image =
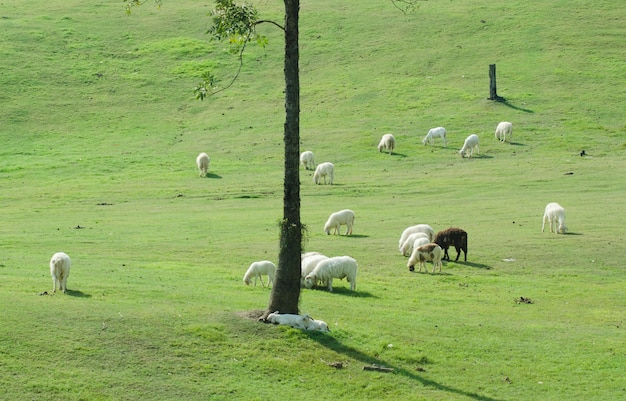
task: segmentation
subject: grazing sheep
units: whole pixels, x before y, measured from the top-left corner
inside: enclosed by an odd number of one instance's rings
[[[500,122],[497,126],[495,132],[495,138],[499,140],[501,142],[505,142],[508,135],[510,143],[511,139],[512,139],[513,127],[511,122],[505,122],[507,121],[504,122]]]
[[[468,136],[465,141],[463,146],[459,153],[463,157],[467,156],[470,159],[474,151],[479,154],[479,137],[475,134],[471,134],[473,135]]]
[[[315,330],[325,332],[329,332],[328,324],[322,320],[318,320],[312,319],[309,315],[309,319],[305,321],[307,325],[306,330]]]
[[[416,239],[415,240],[411,248],[410,247],[410,252],[405,256],[410,256],[410,255],[414,249],[422,245],[424,245],[429,243],[432,241],[430,241],[426,238],[421,237]]]
[[[455,261],[458,261],[461,249],[464,253],[464,260],[467,261],[467,243],[468,237],[466,232],[459,228],[450,227],[450,228],[438,232],[435,237],[434,242],[440,246],[444,251],[443,260],[450,260],[448,252],[448,248],[451,246],[455,247],[457,254]]]
[[[307,329],[308,323],[312,320],[309,315],[287,314],[281,314],[277,311],[271,313],[267,316],[266,321],[275,324],[288,325],[294,328]]]
[[[209,156],[205,153],[203,152],[198,155],[196,159],[196,163],[199,170],[200,171],[199,176],[204,178],[207,174],[209,168],[210,160]]]
[[[315,184],[321,184],[320,180],[323,176],[324,180],[324,184],[326,184],[326,177],[328,177],[330,186],[333,184],[334,174],[334,165],[328,161],[317,166],[314,173],[313,180]]]
[[[343,279],[345,277],[350,284],[351,291],[355,291],[356,285],[357,264],[356,260],[348,256],[341,256],[337,257],[333,257],[318,263],[314,270],[305,277],[305,287],[310,289],[315,285],[318,280],[324,281],[327,285],[328,291],[332,292],[332,284],[333,278]]]
[[[303,254],[301,262],[301,287],[305,287],[305,277],[315,269],[315,268],[320,262],[329,258],[322,254],[316,253],[311,255]],[[319,283],[315,283],[316,286]]]
[[[564,223],[565,221],[565,212],[564,208],[557,203],[550,203],[546,206],[543,218],[542,228],[542,232],[544,232],[546,222],[549,222],[550,228],[550,232],[554,232],[556,234],[560,233],[564,234],[567,233],[567,228]]]
[[[390,156],[392,154],[395,147],[396,142],[395,137],[391,134],[387,134],[383,135],[378,145],[378,151],[381,152],[384,150],[388,152]]]
[[[268,286],[274,281],[274,277],[276,269],[275,264],[270,261],[261,261],[253,262],[248,269],[243,277],[243,281],[246,285],[250,284],[252,278],[254,277],[254,284],[256,287],[257,277],[261,282],[262,286],[265,286],[262,279],[262,275],[268,275]]]
[[[62,252],[58,252],[53,255],[50,261],[50,272],[52,277],[53,283],[53,293],[56,293],[57,288],[65,293],[67,292],[67,287],[66,283],[70,272],[70,267],[71,263],[70,259],[68,255]]]
[[[347,225],[347,230],[345,235],[351,235],[354,222],[355,218],[355,213],[349,209],[345,209],[331,214],[328,219],[324,226],[324,232],[328,235],[330,234],[330,230],[333,229],[333,234],[340,234],[340,229],[341,225]]]
[[[433,228],[426,224],[419,224],[407,227],[403,232],[400,238],[398,247],[400,249],[408,237],[410,235],[417,232],[422,232],[428,234],[429,241],[433,241],[435,233]]]
[[[427,233],[423,232],[416,232],[411,234],[410,234],[399,249],[400,253],[404,256],[409,256],[413,249],[413,245],[418,238],[422,238],[427,240],[427,243],[432,240]]]
[[[432,145],[434,145],[434,139],[437,138],[441,138],[443,142],[444,147],[447,147],[446,133],[446,129],[443,127],[437,127],[429,130],[427,134],[422,141],[422,142],[425,146],[427,142],[431,144]]]
[[[414,249],[408,261],[407,265],[410,271],[414,271],[414,267],[416,263],[419,263],[418,273],[422,270],[423,266],[426,273],[427,271],[425,264],[426,261],[433,261],[433,274],[437,266],[439,266],[439,272],[441,272],[442,262],[441,263],[442,255],[442,248],[438,245],[434,243],[430,243],[428,244],[422,245]]]
[[[300,163],[304,166],[306,170],[314,170],[315,168],[314,156],[312,152],[310,151],[306,151],[301,153],[300,158]]]

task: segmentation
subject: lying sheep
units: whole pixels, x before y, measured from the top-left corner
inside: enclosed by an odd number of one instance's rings
[[[549,222],[550,232],[559,233],[563,234],[567,233],[567,228],[564,223],[565,221],[565,212],[564,208],[557,203],[549,203],[546,207],[544,213],[542,227],[542,232],[544,232],[546,222]]]
[[[437,138],[441,138],[443,142],[444,147],[448,146],[447,145],[446,134],[446,129],[443,127],[437,127],[429,130],[427,134],[422,141],[422,142],[425,146],[427,142],[431,144],[432,145],[434,145],[434,139]]]
[[[330,234],[330,230],[333,229],[333,234],[340,234],[340,229],[341,225],[347,225],[347,230],[345,235],[351,235],[354,222],[355,218],[355,213],[349,209],[345,209],[331,214],[328,219],[324,226],[324,232],[328,235]]]
[[[320,180],[323,176],[324,180],[324,184],[327,184],[326,179],[328,176],[329,182],[327,182],[331,185],[333,184],[334,174],[334,165],[328,161],[317,166],[314,173],[313,180],[315,184],[321,184]]]
[[[392,154],[395,147],[396,142],[395,137],[391,134],[384,134],[381,139],[378,145],[378,151],[381,152],[384,150],[388,152],[390,156]]]
[[[293,327],[293,328],[306,329],[309,323],[312,319],[308,315],[288,314],[281,314],[277,311],[271,313],[267,316],[266,321],[274,324],[287,325]]]
[[[305,321],[307,325],[306,330],[315,330],[323,332],[329,332],[328,324],[325,322],[321,320],[316,320],[312,318],[309,315],[309,319]]]
[[[332,282],[334,278],[342,279],[345,277],[350,284],[351,291],[355,291],[356,286],[357,264],[356,260],[348,256],[341,256],[337,257],[333,257],[318,263],[314,270],[305,277],[305,287],[310,289],[315,285],[318,280],[324,281],[327,285],[328,291],[332,292]]]
[[[499,140],[501,142],[505,142],[508,135],[509,139],[509,143],[511,141],[512,137],[513,127],[511,122],[505,122],[507,121],[503,122],[500,122],[497,126],[495,132],[495,138]]]
[[[196,159],[196,163],[199,170],[200,171],[199,176],[204,178],[207,174],[209,168],[210,160],[208,154],[203,152],[198,155]]]
[[[422,245],[414,249],[408,261],[407,266],[409,267],[409,271],[414,271],[414,267],[416,263],[419,263],[418,273],[422,270],[423,266],[426,273],[427,271],[425,264],[426,261],[433,261],[433,273],[435,273],[436,266],[439,266],[439,272],[441,272],[442,262],[441,263],[442,255],[442,248],[438,245],[434,243],[430,243],[428,244]]]
[[[310,151],[306,151],[301,153],[300,158],[300,163],[304,166],[305,170],[314,170],[315,168],[314,156],[312,152]]]
[[[250,284],[252,278],[254,277],[254,284],[256,287],[257,277],[261,282],[262,286],[265,286],[262,279],[262,275],[268,275],[268,287],[274,280],[276,268],[275,264],[270,261],[265,260],[261,261],[253,262],[248,269],[243,277],[243,281],[246,285]]]
[[[329,259],[328,257],[322,254],[317,253],[313,254],[303,254],[301,261],[301,287],[305,287],[305,277],[312,272],[315,268],[321,261]],[[320,283],[315,283],[316,286]]]
[[[433,241],[435,233],[433,228],[426,224],[419,224],[410,226],[405,229],[401,235],[398,246],[399,250],[400,249],[408,237],[410,235],[414,233],[421,232],[425,233],[429,236],[429,241]]]
[[[438,232],[435,237],[434,242],[440,246],[444,251],[443,259],[450,260],[448,252],[448,248],[451,246],[455,247],[457,254],[455,261],[458,261],[461,249],[464,254],[464,260],[467,261],[467,243],[468,237],[466,232],[459,228],[450,227],[450,228]]]
[[[404,256],[409,256],[413,249],[415,241],[419,238],[426,239],[427,243],[432,240],[427,233],[423,232],[416,232],[409,235],[404,242],[399,248],[400,253]]]
[[[465,141],[463,146],[459,153],[463,157],[467,156],[470,159],[474,151],[479,154],[479,139],[477,135],[475,134],[471,134],[473,135],[468,136]]]
[[[67,287],[66,283],[70,272],[71,261],[68,255],[62,252],[58,252],[53,255],[50,261],[50,272],[52,277],[53,283],[53,293],[56,293],[57,288],[65,293],[67,292]]]

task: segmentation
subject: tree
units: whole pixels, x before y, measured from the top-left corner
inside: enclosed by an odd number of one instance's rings
[[[211,13],[213,23],[208,32],[217,40],[227,39],[235,45],[235,49],[239,54],[240,62],[239,71],[243,62],[242,55],[247,43],[254,41],[264,46],[267,42],[266,38],[256,32],[256,26],[262,23],[270,23],[284,31],[285,44],[284,53],[285,103],[286,116],[284,126],[284,177],[283,218],[280,223],[280,244],[277,270],[268,306],[260,320],[264,320],[270,312],[279,311],[283,313],[298,313],[300,290],[301,258],[303,227],[300,218],[299,139],[300,88],[299,77],[299,0],[284,0],[285,10],[284,26],[272,21],[258,19],[257,9],[245,3],[235,4],[234,0],[216,0],[216,8]],[[214,92],[215,78],[210,72],[204,75],[204,81],[195,88],[196,98],[203,99]],[[417,0],[391,0],[392,4],[404,12],[414,8]],[[129,14],[131,7],[140,5],[148,0],[132,0],[126,6]],[[238,71],[228,87],[237,79]],[[161,0],[154,0],[157,5],[161,6]]]

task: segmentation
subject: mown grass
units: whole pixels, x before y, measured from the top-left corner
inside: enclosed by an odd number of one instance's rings
[[[607,1],[587,2],[424,2],[415,14],[403,15],[386,2],[304,2],[301,9],[302,148],[336,164],[336,186],[313,186],[311,173],[301,170],[302,220],[309,227],[305,247],[331,255],[352,255],[360,263],[356,294],[339,281],[334,292],[304,290],[301,295],[301,310],[330,323],[330,335],[263,325],[248,317],[267,306],[269,289],[244,286],[240,279],[251,261],[263,259],[277,260],[278,222],[282,214],[282,134],[283,116],[282,46],[279,31],[261,26],[271,41],[268,49],[248,48],[240,80],[228,90],[204,102],[194,101],[192,90],[205,68],[212,68],[225,86],[237,62],[223,44],[210,42],[204,33],[211,4],[195,1],[138,9],[128,18],[121,3],[94,4],[80,1],[8,1],[0,5],[2,75],[0,186],[1,190],[0,333],[0,398],[11,400],[330,399],[467,400],[603,400],[623,398],[625,281],[622,260],[626,133],[623,117],[624,92],[623,7]],[[447,262],[441,274],[410,274],[396,248],[403,227],[425,222],[440,230],[454,224],[469,231],[468,262]],[[68,295],[38,296],[51,288],[47,261],[56,251],[67,251],[73,262]],[[320,230],[330,212],[348,207],[358,214],[353,237],[327,237]],[[553,200],[565,206],[570,235],[540,233],[543,207]],[[429,128],[440,125],[449,129],[449,147],[423,147],[420,141]],[[462,160],[456,152],[470,132],[481,137],[481,156]],[[497,121],[512,120],[515,130],[512,144],[498,144],[492,137]],[[507,103],[487,101],[489,63],[498,65],[498,92]],[[393,156],[375,152],[381,134],[394,133],[399,145]],[[193,159],[202,150],[212,157],[209,178],[198,178]],[[265,18],[281,19],[281,5],[257,2]],[[393,374],[362,371],[370,363],[394,368]]]

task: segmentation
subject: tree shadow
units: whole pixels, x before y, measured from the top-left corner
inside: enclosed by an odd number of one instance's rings
[[[503,104],[515,110],[521,111],[527,113],[534,113],[534,111],[514,105],[504,98],[499,96],[495,99],[490,99],[502,104]]]
[[[470,398],[479,401],[497,401],[496,399],[442,384],[433,380],[423,377],[408,369],[391,364],[380,358],[369,355],[355,348],[343,344],[331,335],[324,333],[309,331],[303,331],[307,336],[321,345],[335,352],[368,365],[374,365],[393,369],[393,372],[414,381],[419,382],[422,386],[433,388],[437,390]]]

